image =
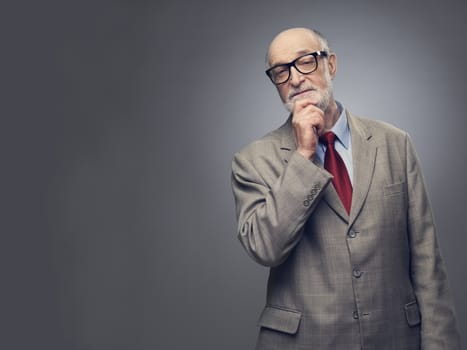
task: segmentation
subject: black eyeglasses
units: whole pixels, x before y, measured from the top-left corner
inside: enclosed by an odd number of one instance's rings
[[[318,56],[328,57],[328,52],[324,51],[315,51],[317,52],[308,53],[300,56],[291,62],[274,66],[265,71],[265,72],[274,84],[277,85],[282,84],[288,81],[290,77],[290,68],[293,66],[299,72],[303,74],[309,74],[315,71],[318,67]]]

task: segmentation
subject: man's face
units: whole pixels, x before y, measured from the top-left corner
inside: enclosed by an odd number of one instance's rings
[[[307,98],[311,100],[312,104],[325,111],[328,107],[332,99],[332,80],[336,71],[336,57],[332,53],[328,58],[318,57],[318,66],[317,70],[309,74],[303,74],[299,72],[293,67],[290,68],[290,75],[289,80],[282,84],[276,85],[278,91],[283,103],[290,112],[292,111],[295,103],[298,99]],[[287,63],[304,54],[322,50],[319,41],[310,32],[306,31],[297,30],[282,33],[273,40],[269,49],[269,63],[270,67],[283,63]]]

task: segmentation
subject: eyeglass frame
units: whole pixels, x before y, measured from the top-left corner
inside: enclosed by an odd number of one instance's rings
[[[326,51],[322,50],[318,51],[304,54],[298,57],[292,61],[288,63],[286,63],[278,64],[270,68],[265,71],[266,74],[274,85],[280,85],[286,83],[290,78],[290,70],[292,66],[300,73],[303,74],[310,74],[317,70],[318,66],[318,56],[321,57],[329,57],[330,53]],[[313,56],[315,60],[316,65],[315,69],[309,72],[305,73],[300,70],[296,65],[296,61],[306,56]],[[272,76],[272,70],[281,66],[286,66],[288,70],[288,76],[286,80],[282,82],[278,83],[274,83]]]

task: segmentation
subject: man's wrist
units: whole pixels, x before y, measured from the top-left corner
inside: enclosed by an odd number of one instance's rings
[[[316,152],[314,151],[316,150],[302,149],[298,148],[297,151],[299,153],[304,157],[309,160],[312,160]]]

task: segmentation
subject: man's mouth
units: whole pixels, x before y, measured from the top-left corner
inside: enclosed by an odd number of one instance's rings
[[[306,89],[292,94],[290,98],[292,99],[293,98],[299,97],[304,94],[310,92],[314,91],[314,89],[310,88],[311,89]]]

